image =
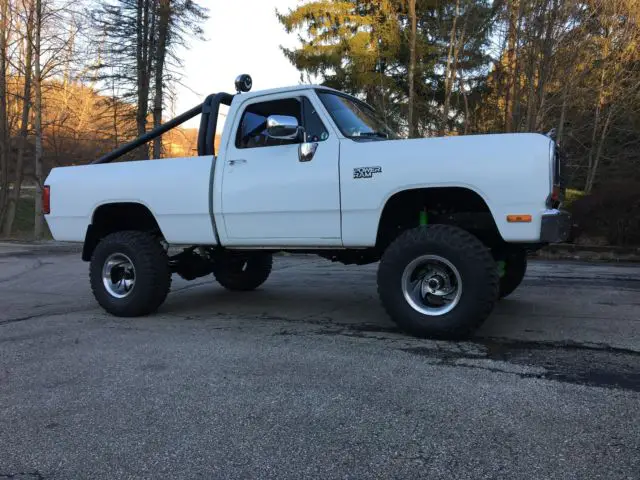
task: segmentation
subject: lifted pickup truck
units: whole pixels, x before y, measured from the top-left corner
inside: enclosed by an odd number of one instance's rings
[[[252,79],[245,75],[236,80],[236,95],[222,93],[209,96],[203,104],[89,165],[53,169],[47,179],[44,194],[46,219],[55,240],[84,242],[82,258],[90,263],[90,284],[99,305],[116,316],[142,316],[156,311],[169,293],[172,273],[191,279],[212,274],[224,288],[242,291],[255,290],[268,279],[274,251],[313,253],[331,260],[356,265],[380,262],[376,281],[381,302],[391,318],[408,333],[423,337],[458,338],[468,336],[488,317],[497,301],[515,291],[525,274],[527,253],[548,243],[568,240],[570,217],[560,209],[563,196],[561,158],[554,140],[543,134],[499,134],[402,140],[369,105],[354,97],[328,88],[308,85],[249,93]],[[197,157],[109,163],[117,158],[201,113]],[[229,106],[218,152],[213,150],[220,104]],[[168,247],[183,247],[180,253],[170,256]]]

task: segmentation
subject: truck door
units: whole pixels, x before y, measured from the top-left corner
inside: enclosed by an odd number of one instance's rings
[[[222,187],[222,211],[228,246],[341,246],[340,194],[339,189],[339,140],[316,106],[317,99],[311,95],[294,96],[290,94],[259,97],[241,106],[231,131],[235,138],[229,138],[225,157]],[[293,117],[304,129],[296,138],[286,139],[271,137],[267,131],[267,120],[275,115],[281,120]]]

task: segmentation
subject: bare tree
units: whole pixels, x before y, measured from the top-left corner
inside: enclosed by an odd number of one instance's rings
[[[408,133],[410,138],[417,136],[417,119],[415,113],[416,93],[415,82],[417,59],[417,54],[416,50],[417,46],[417,25],[416,4],[416,0],[408,0],[409,17],[411,25],[409,46],[410,50],[410,57],[408,73],[409,92],[408,105],[408,123],[409,129]]]
[[[154,127],[159,127],[162,123],[162,119],[164,96],[164,71],[168,36],[171,11],[171,7],[170,0],[159,0],[157,45],[155,55],[155,92],[153,113]],[[161,157],[162,151],[162,142],[161,138],[155,138],[153,145],[153,158],[157,159]]]
[[[10,136],[7,107],[7,75],[8,53],[7,48],[9,29],[9,0],[0,0],[0,222],[3,219],[6,206],[6,201],[9,188],[9,146]]]
[[[598,76],[598,86],[593,115],[590,147],[588,155],[587,173],[584,187],[586,192],[591,192],[595,184],[606,143],[617,115],[628,106],[627,103],[637,101],[637,93],[640,86],[640,72],[637,66],[640,61],[640,32],[637,22],[640,18],[640,4],[635,0],[594,0],[595,11],[594,22],[599,33],[597,39],[598,59],[596,71]]]
[[[3,235],[8,236],[12,233],[17,207],[20,197],[23,177],[24,161],[28,140],[30,111],[31,107],[33,58],[33,33],[34,25],[35,5],[33,0],[25,0],[23,3],[25,33],[23,41],[24,49],[24,62],[22,65],[24,80],[22,99],[22,111],[18,136],[19,141],[14,173],[13,189],[9,197],[2,228]]]
[[[504,123],[506,132],[511,132],[513,129],[513,119],[514,91],[516,87],[516,75],[518,58],[517,55],[518,29],[517,29],[520,5],[520,0],[513,0],[508,2],[508,16],[507,57],[506,61],[507,65],[507,82],[505,90],[505,118]]]
[[[463,46],[464,42],[467,14],[464,15],[464,25],[461,34],[458,33],[457,27],[460,14],[460,0],[456,0],[454,17],[449,35],[449,45],[445,70],[445,80],[444,103],[442,111],[442,115],[440,131],[442,137],[446,132],[451,106],[451,100],[455,79],[457,75],[457,67],[460,50]]]
[[[42,44],[41,39],[42,35],[43,15],[43,0],[35,0],[34,40],[33,44],[34,64],[34,77],[35,99],[34,106],[35,120],[34,124],[35,132],[35,164],[34,173],[36,190],[35,195],[34,230],[34,237],[36,240],[41,239],[44,233],[44,220],[42,208],[43,170],[42,160],[43,156],[42,105],[42,67],[41,63],[42,57]]]

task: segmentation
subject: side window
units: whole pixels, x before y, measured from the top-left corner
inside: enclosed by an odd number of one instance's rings
[[[243,114],[236,138],[236,147],[240,149],[265,147],[294,144],[300,143],[300,140],[279,140],[268,137],[266,133],[267,118],[271,115],[283,115],[295,117],[300,125],[302,122],[302,106],[299,100],[294,98],[257,103],[249,105],[245,110]]]
[[[307,142],[318,142],[326,140],[329,136],[329,134],[314,106],[307,97],[303,97],[304,126],[307,134]]]

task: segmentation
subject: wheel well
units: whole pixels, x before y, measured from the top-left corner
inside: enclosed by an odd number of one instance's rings
[[[462,187],[438,187],[406,190],[394,194],[386,203],[381,216],[378,229],[376,246],[378,250],[383,251],[399,234],[408,229],[418,227],[424,220],[428,224],[447,224],[456,225],[472,233],[478,237],[486,244],[492,246],[503,241],[489,208],[483,198],[473,190]]]
[[[82,259],[85,261],[89,261],[98,242],[105,236],[118,231],[133,230],[157,233],[161,233],[159,226],[155,218],[149,209],[144,205],[137,203],[115,203],[98,206],[93,215],[92,222],[88,227],[83,248]]]

